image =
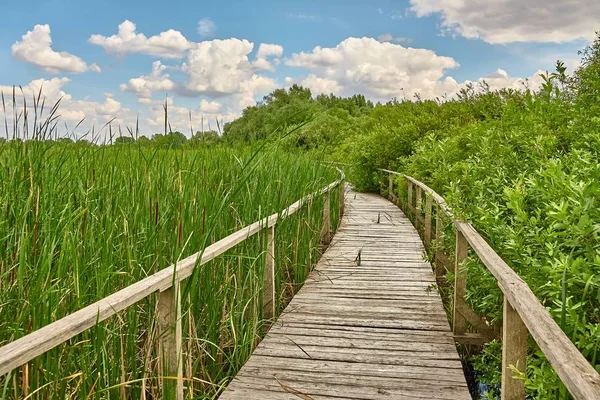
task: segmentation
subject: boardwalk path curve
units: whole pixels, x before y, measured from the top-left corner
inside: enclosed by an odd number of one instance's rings
[[[433,287],[435,279],[431,266],[424,258],[424,247],[414,227],[400,209],[379,195],[350,192],[346,192],[346,210],[340,227],[327,250],[302,288],[296,295],[220,398],[224,400],[241,399],[470,399],[461,364],[440,296]]]

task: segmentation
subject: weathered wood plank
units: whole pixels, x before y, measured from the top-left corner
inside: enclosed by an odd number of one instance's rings
[[[221,398],[225,399],[276,398],[330,398],[383,399],[387,398],[444,399],[469,399],[469,395],[452,333],[439,295],[434,287],[436,281],[431,264],[425,260],[423,243],[405,215],[395,206],[376,195],[349,192],[345,197],[347,205],[341,226],[331,240],[330,245],[300,291],[294,297]],[[355,260],[360,250],[360,266]]]

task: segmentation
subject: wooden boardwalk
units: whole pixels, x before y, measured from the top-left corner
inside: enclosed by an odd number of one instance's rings
[[[296,295],[220,398],[227,399],[470,399],[461,364],[439,294],[431,287],[436,283],[431,265],[425,260],[423,244],[408,218],[394,205],[378,195],[347,192],[346,209],[342,223],[331,244],[303,287]]]

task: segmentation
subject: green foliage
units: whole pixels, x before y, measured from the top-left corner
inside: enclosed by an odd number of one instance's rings
[[[559,62],[555,73],[544,75],[544,85],[538,93],[511,93],[510,98],[501,92],[477,97],[476,102],[492,102],[484,108],[501,110],[492,118],[487,117],[475,123],[451,129],[443,136],[432,131],[416,145],[415,154],[400,161],[404,171],[419,178],[443,195],[460,215],[470,221],[500,255],[527,283],[568,336],[589,361],[600,370],[600,235],[600,131],[598,123],[598,113],[588,101],[593,89],[600,81],[600,75],[587,68],[597,68],[600,52],[587,51],[594,56],[575,73],[575,78],[567,76],[563,64]],[[470,261],[467,265],[469,278],[468,299],[473,309],[490,320],[500,322],[502,317],[502,296],[493,277],[478,263]],[[526,385],[531,398],[563,398],[564,389],[545,357],[532,341],[528,354]],[[479,377],[493,388],[499,383],[500,346],[491,344],[473,361]]]
[[[511,90],[491,91],[485,83],[465,86],[454,99],[430,101],[397,101],[374,105],[357,96],[344,99],[328,94],[311,99],[307,90],[279,91],[232,124],[249,142],[257,137],[264,138],[291,115],[303,115],[304,119],[291,121],[292,125],[309,121],[285,141],[288,149],[301,149],[334,161],[352,163],[351,179],[359,190],[378,190],[381,183],[378,168],[394,169],[414,176],[431,186],[446,198],[458,216],[469,220],[511,267],[527,282],[539,299],[586,358],[600,371],[600,208],[598,202],[600,198],[600,36],[582,52],[582,66],[571,75],[559,60],[553,72],[541,75],[543,83],[539,91]],[[468,301],[475,310],[491,322],[502,323],[502,295],[495,280],[479,262],[471,260],[467,264],[469,280]],[[548,362],[532,341],[528,353],[528,368],[524,376],[530,398],[565,398],[565,391]],[[496,397],[500,376],[501,345],[494,341],[473,359],[478,378],[487,385],[488,398]],[[293,107],[296,112],[279,113],[285,107]],[[273,115],[281,115],[285,119],[273,120]]]

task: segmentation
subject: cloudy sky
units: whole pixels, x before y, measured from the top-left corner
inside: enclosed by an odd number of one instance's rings
[[[577,51],[591,41],[600,27],[600,2],[596,0],[500,0],[492,2],[477,0],[419,0],[393,1],[305,0],[205,1],[105,0],[101,2],[78,0],[31,0],[5,2],[0,30],[0,89],[6,94],[12,91],[12,85],[21,85],[28,95],[42,87],[49,102],[62,97],[61,117],[71,129],[85,116],[86,120],[75,133],[82,134],[91,123],[100,127],[113,118],[122,125],[132,125],[138,116],[142,134],[150,135],[162,130],[164,125],[162,103],[168,98],[172,128],[190,134],[190,111],[194,130],[218,119],[227,122],[275,88],[298,83],[312,89],[313,93],[362,94],[377,101],[408,97],[418,93],[424,98],[451,95],[468,81],[486,80],[493,88],[535,85],[539,71],[551,69],[556,59],[562,59],[573,68],[578,61]]]

